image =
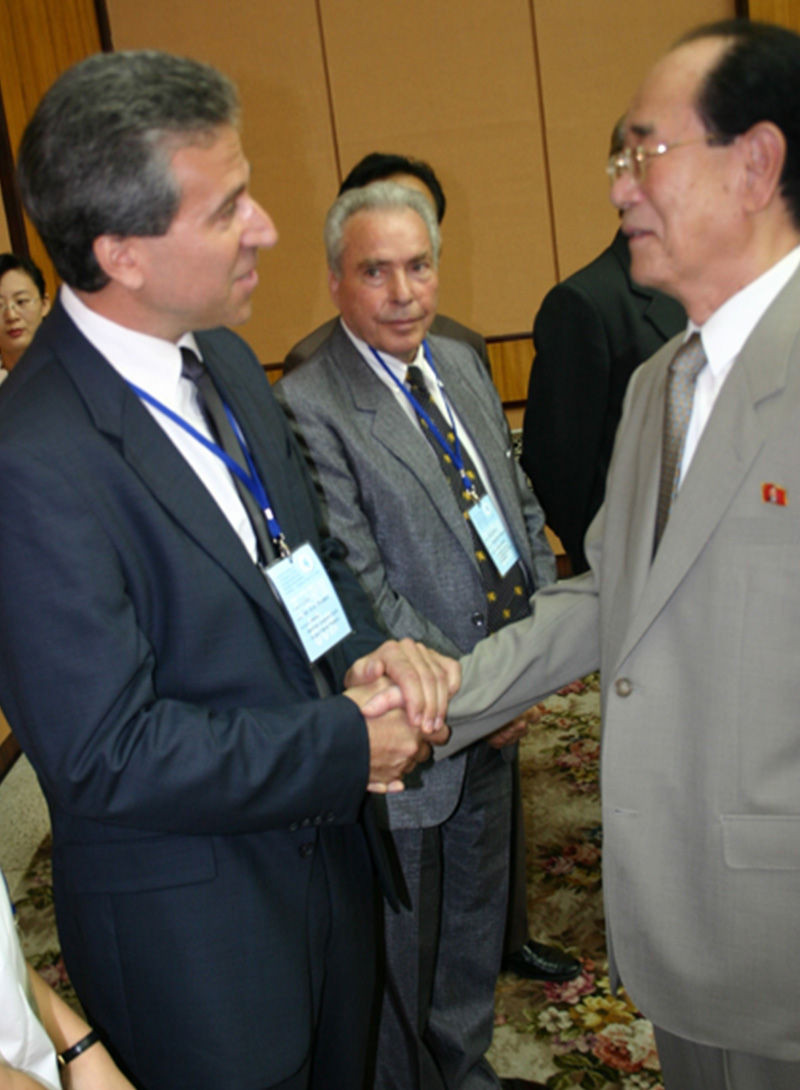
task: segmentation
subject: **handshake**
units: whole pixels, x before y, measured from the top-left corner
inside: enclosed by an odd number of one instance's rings
[[[410,639],[398,641],[388,641],[372,653],[356,661],[346,673],[344,695],[356,703],[366,720],[370,749],[369,791],[383,793],[403,790],[402,777],[431,755],[431,746],[445,744],[451,732],[445,721],[448,703],[460,686],[461,670],[458,662]]]
[[[356,703],[366,720],[370,749],[369,790],[378,793],[395,792],[403,789],[402,777],[430,757],[432,746],[446,744],[451,732],[445,721],[449,701],[459,689],[461,682],[461,666],[459,662],[410,639],[388,641],[375,651],[355,662],[346,675],[344,695]],[[517,743],[538,717],[536,709],[529,709],[510,721],[486,730],[485,737],[489,745],[499,748]]]

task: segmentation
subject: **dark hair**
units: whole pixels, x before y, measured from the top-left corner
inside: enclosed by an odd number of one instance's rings
[[[617,155],[621,153],[625,145],[626,131],[626,119],[624,115],[618,119],[612,131],[610,139],[609,157]]]
[[[72,286],[89,292],[101,289],[108,281],[93,255],[93,241],[101,235],[156,236],[166,233],[182,198],[170,170],[170,157],[178,147],[209,140],[220,125],[238,125],[238,98],[234,85],[215,69],[195,61],[153,51],[95,54],[64,73],[45,95],[24,132],[17,162],[22,199],[62,279]]]
[[[442,222],[446,208],[446,199],[442,188],[432,168],[427,162],[397,154],[373,152],[361,159],[346,176],[339,189],[339,196],[349,190],[362,187],[377,181],[387,180],[398,174],[406,174],[416,177],[426,185],[434,199],[438,222]]]
[[[46,293],[46,287],[44,277],[38,266],[28,258],[23,256],[18,256],[12,253],[0,253],[0,281],[9,271],[21,271],[28,275],[38,290],[40,297],[44,297]]]
[[[698,92],[696,109],[708,132],[720,138],[721,142],[729,142],[759,122],[769,121],[780,129],[786,139],[786,157],[780,181],[780,191],[796,227],[800,228],[800,46],[800,36],[784,27],[741,19],[732,19],[702,26],[681,37],[678,46],[704,38],[727,38],[731,42],[713,69],[709,71]]]

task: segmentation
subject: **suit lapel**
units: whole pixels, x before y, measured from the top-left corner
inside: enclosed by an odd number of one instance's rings
[[[288,625],[263,577],[251,560],[238,537],[203,484],[133,392],[107,361],[78,331],[58,303],[46,323],[54,351],[78,390],[97,428],[114,444],[133,471],[138,475],[155,499],[200,547],[228,572],[241,588],[286,629]]]
[[[654,620],[701,553],[730,506],[767,437],[759,413],[759,404],[783,391],[797,334],[797,314],[800,307],[800,273],[796,274],[756,326],[723,385],[683,483],[652,566],[640,583],[643,590],[615,659],[615,665],[624,658]],[[647,523],[632,516],[630,541],[636,542],[634,555],[641,571],[647,547],[652,548],[655,508],[654,495],[639,489],[636,503]],[[657,493],[657,477],[660,460],[661,430],[659,425],[647,447],[643,444],[641,458],[650,467],[641,484]],[[649,419],[662,416],[666,367],[672,351],[665,353],[651,396]]]
[[[506,431],[489,412],[485,390],[475,383],[473,373],[459,365],[458,360],[450,356],[447,342],[434,337],[429,340],[436,366],[444,383],[448,396],[468,433],[475,443],[512,538],[524,560],[524,564],[533,580],[532,559],[528,545],[528,535],[516,489],[514,475],[508,448]]]
[[[427,440],[416,431],[397,402],[395,394],[374,375],[340,327],[334,335],[332,347],[338,374],[347,387],[356,410],[373,415],[372,435],[377,442],[412,473],[428,495],[432,507],[469,555],[473,554],[472,538],[457,505],[449,484],[445,477]]]
[[[296,548],[307,536],[307,530],[301,527],[296,498],[290,483],[294,478],[288,467],[289,456],[288,433],[284,428],[271,427],[270,422],[263,414],[261,401],[254,400],[251,389],[242,380],[242,373],[222,357],[217,347],[200,334],[197,338],[202,347],[204,359],[218,386],[224,399],[231,409],[243,432],[272,506],[288,541]],[[283,426],[282,410],[275,406],[275,416]]]

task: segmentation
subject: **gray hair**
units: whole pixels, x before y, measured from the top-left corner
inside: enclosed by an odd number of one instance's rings
[[[352,216],[361,211],[382,211],[411,209],[419,215],[426,226],[431,246],[434,266],[438,265],[441,243],[441,236],[435,210],[428,199],[418,191],[392,181],[379,181],[363,187],[349,190],[337,198],[327,214],[324,231],[324,237],[328,266],[335,276],[341,276],[341,260],[344,248],[343,239],[345,225]]]
[[[238,126],[239,104],[236,88],[227,78],[207,64],[154,51],[95,54],[64,73],[43,97],[23,135],[18,158],[18,176],[23,202],[62,279],[73,287],[90,292],[100,290],[109,281],[94,257],[93,242],[101,235],[156,236],[165,235],[180,204],[181,194],[169,168],[172,154],[182,145],[210,143],[220,125]]]

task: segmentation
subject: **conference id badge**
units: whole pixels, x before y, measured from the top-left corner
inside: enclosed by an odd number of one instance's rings
[[[504,576],[511,569],[518,559],[519,555],[497,511],[490,495],[486,494],[479,502],[469,509],[469,517],[500,576]]]
[[[299,637],[310,662],[315,662],[348,636],[353,631],[336,591],[321,560],[309,543],[303,543],[288,556],[273,563],[265,570],[265,574],[287,613]]]

